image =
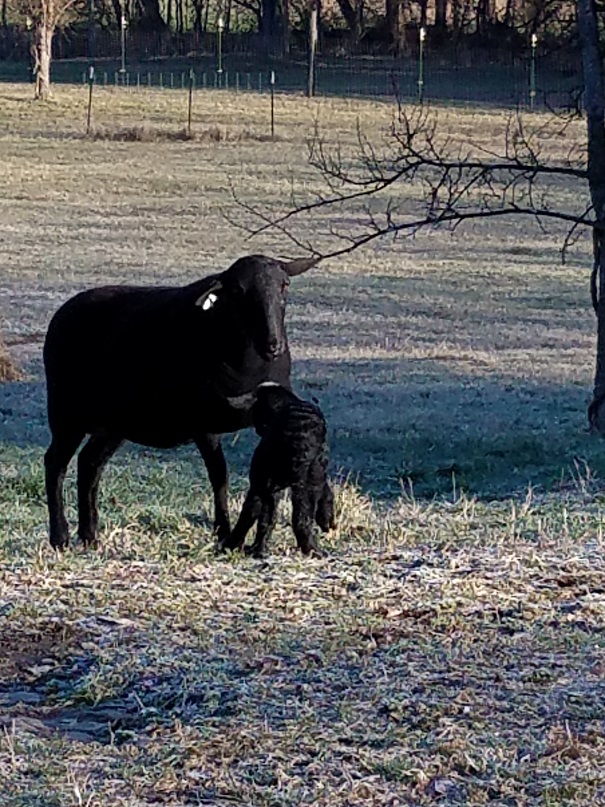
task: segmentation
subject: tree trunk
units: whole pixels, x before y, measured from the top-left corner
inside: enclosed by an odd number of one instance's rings
[[[225,34],[230,33],[231,29],[232,5],[231,0],[226,0],[223,10],[224,12],[224,30]]]
[[[164,31],[166,26],[161,13],[159,0],[138,0],[141,12],[141,18],[140,22],[142,27],[146,30],[160,33]]]
[[[1,23],[2,27],[6,29],[8,27],[7,16],[7,0],[2,0],[1,11]]]
[[[290,51],[290,5],[289,0],[282,0],[282,22],[283,44],[283,50],[284,54],[288,54]]]
[[[401,55],[404,49],[404,27],[402,17],[402,0],[386,0],[386,17],[388,30],[392,40],[394,53],[398,56]]]
[[[123,0],[112,0],[112,5],[116,19],[116,23],[119,29],[121,25],[122,9],[123,8],[122,4]]]
[[[201,35],[203,28],[203,0],[194,0],[194,14],[193,31],[197,36]]]
[[[421,27],[425,29],[427,28],[428,14],[428,0],[420,0],[419,4],[420,6],[420,23]]]
[[[447,12],[448,0],[436,0],[435,5],[435,27],[438,32],[445,32],[447,25]]]
[[[453,0],[452,5],[452,12],[453,29],[455,34],[459,34],[461,32],[464,15],[463,0]]]
[[[584,91],[584,103],[587,119],[588,177],[591,199],[597,224],[594,241],[594,270],[598,276],[597,315],[597,350],[593,400],[589,408],[589,419],[592,427],[601,434],[605,435],[605,343],[605,137],[605,108],[603,68],[599,46],[597,13],[594,0],[578,0],[577,7],[578,29],[582,60]]]
[[[316,68],[315,63],[318,35],[319,9],[319,0],[312,0],[309,30],[309,51],[308,74],[308,78],[307,97],[314,97],[316,86]]]
[[[273,55],[278,48],[279,11],[278,4],[278,0],[261,0],[261,33],[264,44],[270,54]]]
[[[363,3],[359,0],[355,6],[351,2],[351,0],[337,0],[338,5],[349,28],[355,42],[359,41],[363,32]]]
[[[35,31],[33,48],[32,53],[34,60],[35,92],[35,98],[41,100],[48,100],[51,94],[50,87],[50,70],[52,54],[52,40],[54,33],[54,26],[50,24],[48,20],[42,19],[38,24]]]

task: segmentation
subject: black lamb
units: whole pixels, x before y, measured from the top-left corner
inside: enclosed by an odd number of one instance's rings
[[[274,382],[265,382],[258,387],[252,410],[253,424],[261,439],[253,455],[250,468],[250,487],[237,523],[230,537],[219,544],[223,549],[237,549],[242,547],[248,532],[258,519],[255,542],[244,550],[252,556],[261,557],[275,524],[277,505],[281,491],[291,487],[292,509],[292,524],[299,548],[306,555],[310,553],[322,555],[313,533],[315,522],[325,533],[335,526],[333,494],[326,476],[329,454],[326,438],[326,421],[319,407],[300,398],[291,391]]]

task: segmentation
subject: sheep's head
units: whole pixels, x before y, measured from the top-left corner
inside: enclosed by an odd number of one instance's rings
[[[198,301],[203,310],[210,310],[224,294],[235,311],[235,315],[243,328],[250,337],[260,355],[267,360],[275,359],[286,351],[288,346],[285,328],[285,310],[290,277],[303,273],[317,263],[317,259],[299,259],[289,262],[285,262],[257,255],[239,258],[231,267],[217,277],[217,284],[208,290]]]

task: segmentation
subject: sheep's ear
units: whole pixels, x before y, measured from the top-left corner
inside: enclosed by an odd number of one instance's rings
[[[214,305],[218,299],[220,291],[222,290],[222,283],[217,282],[209,288],[195,301],[195,305],[202,308],[205,311],[210,310]]]
[[[300,258],[289,262],[283,262],[283,268],[289,276],[295,276],[303,273],[309,270],[319,262],[320,258]]]

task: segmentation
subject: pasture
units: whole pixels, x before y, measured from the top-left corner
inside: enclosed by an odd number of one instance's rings
[[[127,447],[113,459],[104,476],[100,500],[102,547],[97,553],[74,549],[57,558],[48,546],[41,457],[47,442],[40,346],[51,314],[77,290],[105,283],[187,283],[250,252],[293,256],[298,250],[276,231],[251,241],[230,221],[247,215],[233,201],[230,185],[244,201],[276,211],[289,208],[292,192],[312,194],[321,181],[308,165],[306,143],[316,124],[346,157],[355,148],[356,124],[380,147],[394,111],[390,103],[277,97],[277,142],[268,139],[268,99],[209,91],[195,95],[194,140],[178,139],[186,113],[185,93],[102,89],[94,99],[95,138],[85,138],[86,88],[58,87],[52,104],[35,108],[26,85],[5,84],[0,96],[0,327],[28,378],[0,386],[0,803],[16,807],[204,805],[576,805],[605,804],[603,513],[604,445],[586,434],[586,410],[593,374],[595,324],[588,293],[589,244],[580,240],[562,266],[559,251],[564,230],[518,219],[379,243],[321,266],[292,282],[287,320],[296,390],[318,398],[328,420],[339,527],[323,541],[330,558],[301,559],[283,513],[267,561],[213,555],[209,519],[211,499],[201,460],[191,446],[167,453]],[[493,149],[507,126],[504,112],[440,108],[439,120],[453,136]],[[334,245],[329,226],[354,227],[362,207],[322,213],[297,225],[297,235],[325,250]],[[232,477],[232,514],[242,504],[253,437],[244,432],[224,440]],[[580,121],[563,137],[543,135],[542,148],[556,159],[584,134]],[[585,189],[562,186],[550,189],[574,209],[582,208]],[[66,484],[69,519],[75,527],[73,471]],[[408,184],[395,192],[412,198],[417,189]]]

